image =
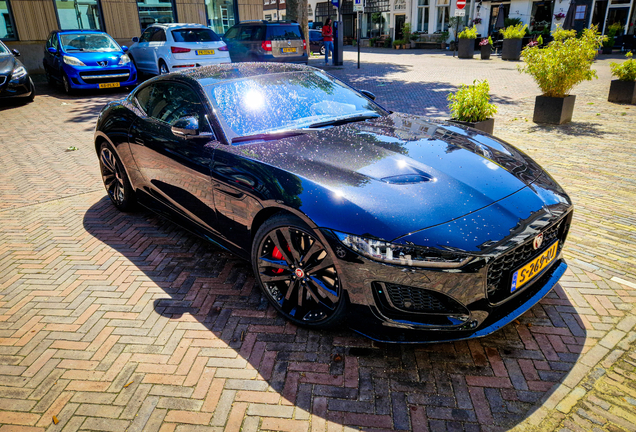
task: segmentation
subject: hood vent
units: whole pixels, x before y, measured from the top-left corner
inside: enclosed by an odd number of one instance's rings
[[[426,182],[432,181],[435,179],[430,176],[422,174],[404,174],[400,175],[392,176],[382,178],[381,180],[387,183],[392,184],[396,184],[400,185],[421,183]]]

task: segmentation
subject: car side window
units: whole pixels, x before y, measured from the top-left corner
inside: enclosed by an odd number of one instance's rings
[[[192,116],[198,119],[200,125],[201,131],[209,132],[206,122],[205,115],[205,108],[196,92],[189,87],[182,84],[169,82],[155,83],[151,99],[147,107],[147,112],[149,116],[162,122],[172,125],[181,118],[188,116]]]
[[[52,44],[53,36],[54,35],[50,35],[48,39],[47,38],[46,47],[47,49],[53,46]]]
[[[165,32],[163,29],[156,29],[158,30],[154,32],[150,38],[150,42],[161,42],[166,41],[166,37]]]
[[[249,41],[253,40],[253,34],[256,33],[257,27],[250,26],[246,26],[244,27],[243,27],[239,36],[239,40],[242,41]]]
[[[143,32],[139,41],[140,42],[149,42],[150,38],[155,31],[157,29],[153,27],[149,27]]]
[[[239,31],[239,28],[235,27],[233,27],[229,29],[224,36],[227,39],[236,39],[237,36]]]
[[[154,87],[153,85],[148,85],[135,93],[134,97],[138,104],[141,109],[147,114],[148,112],[148,105],[149,105]]]
[[[58,34],[54,34],[53,36],[52,34],[52,47],[59,51],[59,45]]]

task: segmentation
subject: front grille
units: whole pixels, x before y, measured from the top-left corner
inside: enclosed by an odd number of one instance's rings
[[[535,250],[533,245],[534,237],[515,249],[499,257],[490,264],[488,268],[487,279],[487,291],[490,303],[497,303],[502,301],[511,296],[510,287],[513,272],[535,257],[542,253],[554,243],[557,239],[561,240],[557,251],[561,250],[566,232],[566,223],[562,221],[544,230],[543,233],[544,237],[541,249]]]
[[[124,82],[128,80],[130,76],[130,71],[126,69],[114,69],[112,70],[90,71],[80,73],[80,76],[83,81],[90,84],[104,83],[117,82]]]
[[[384,283],[384,290],[381,285],[375,282],[377,293],[389,299],[391,306],[402,311],[418,313],[439,313],[441,314],[464,313],[466,309],[457,302],[444,294],[419,288],[389,283]]]

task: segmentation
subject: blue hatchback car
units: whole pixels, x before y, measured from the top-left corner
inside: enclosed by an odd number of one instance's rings
[[[126,52],[128,48],[125,46],[121,47],[111,36],[104,32],[96,30],[57,30],[50,33],[45,49],[43,62],[47,78],[50,84],[61,82],[66,93],[70,93],[76,89],[88,89],[122,87],[132,86],[137,83],[137,71]]]

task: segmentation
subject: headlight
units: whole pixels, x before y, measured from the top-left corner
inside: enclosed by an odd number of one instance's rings
[[[72,66],[85,66],[85,64],[83,62],[76,58],[71,56],[63,56],[63,59],[64,63],[65,63]]]
[[[119,65],[124,65],[130,63],[130,59],[128,55],[125,54],[120,57]]]
[[[373,260],[396,265],[431,268],[444,268],[449,269],[462,267],[472,261],[473,257],[435,249],[410,245],[390,243],[374,239],[347,234],[334,231],[339,240],[346,246],[361,255]]]
[[[21,78],[28,74],[27,73],[26,69],[22,66],[18,66],[13,70],[12,75],[12,80],[16,80]]]

